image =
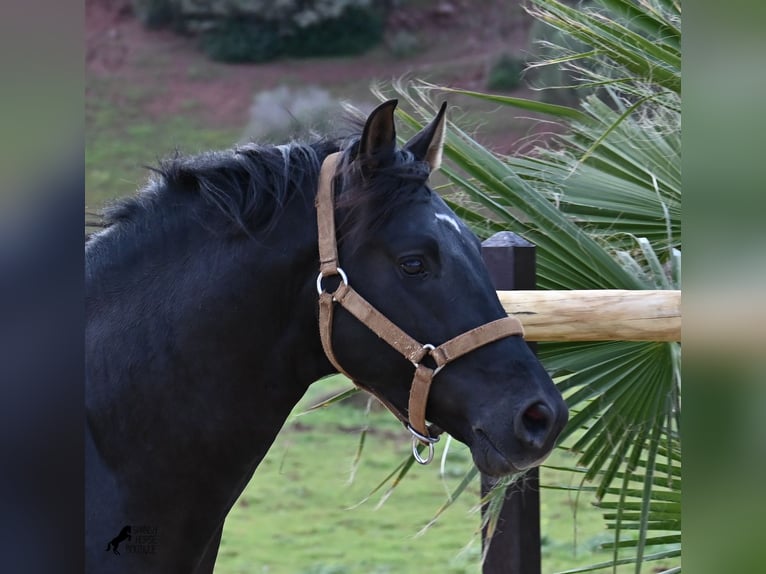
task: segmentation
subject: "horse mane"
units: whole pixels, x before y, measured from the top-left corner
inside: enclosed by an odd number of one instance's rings
[[[169,217],[178,212],[179,203],[191,203],[190,199],[196,196],[201,200],[203,207],[222,214],[226,231],[250,233],[273,224],[275,217],[294,192],[317,179],[322,157],[338,149],[333,141],[324,140],[311,144],[295,142],[277,146],[248,144],[221,151],[209,151],[196,155],[184,156],[178,153],[160,161],[157,167],[147,166],[152,173],[147,185],[132,197],[121,199],[109,205],[102,211],[103,227],[108,228],[122,224],[139,226],[147,215],[162,212]]]
[[[190,156],[176,154],[159,162],[158,167],[147,167],[153,173],[147,185],[134,196],[116,201],[102,210],[103,228],[136,227],[139,233],[156,228],[158,224],[167,225],[179,214],[179,203],[191,203],[190,197],[198,197],[204,208],[221,214],[224,233],[245,234],[267,231],[274,224],[287,201],[306,186],[316,187],[323,158],[343,147],[347,160],[338,172],[343,183],[337,202],[346,215],[339,223],[338,231],[344,237],[354,236],[358,231],[374,229],[383,223],[403,202],[416,196],[412,190],[422,188],[428,177],[427,163],[415,161],[411,153],[405,150],[398,150],[392,163],[387,167],[377,169],[374,178],[368,178],[358,169],[351,169],[349,158],[355,157],[359,138],[358,133],[342,141],[325,139],[312,143],[293,142],[281,145],[246,144],[222,151],[210,151]],[[92,234],[88,242],[103,233]],[[204,218],[205,224],[211,226],[210,218]],[[159,213],[163,214],[161,218],[149,217]]]

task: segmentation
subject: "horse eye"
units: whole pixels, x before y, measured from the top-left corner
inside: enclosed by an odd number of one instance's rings
[[[400,261],[399,265],[403,272],[407,274],[412,276],[422,274],[425,270],[425,266],[423,260],[419,258],[415,257],[409,257]]]

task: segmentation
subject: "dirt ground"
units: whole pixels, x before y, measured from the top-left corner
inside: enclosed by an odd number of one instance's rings
[[[179,36],[168,30],[147,30],[133,15],[130,0],[86,0],[86,79],[111,79],[122,88],[94,91],[91,80],[86,82],[86,109],[92,98],[110,98],[117,107],[125,90],[135,90],[147,85],[163,85],[156,98],[146,98],[143,113],[150,118],[182,113],[191,98],[198,104],[195,108],[196,119],[209,125],[224,128],[246,125],[255,90],[271,89],[287,81],[322,86],[348,86],[364,92],[374,79],[386,81],[406,74],[421,75],[436,71],[440,82],[455,87],[484,90],[488,67],[500,53],[526,50],[530,20],[515,2],[496,0],[481,2],[466,0],[439,1],[423,0],[404,1],[390,14],[387,35],[403,29],[416,35],[423,49],[408,59],[396,59],[384,45],[360,57],[301,60],[283,60],[259,65],[234,65],[211,62],[197,49],[194,38]]]

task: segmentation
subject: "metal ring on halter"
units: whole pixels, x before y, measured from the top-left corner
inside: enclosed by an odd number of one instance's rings
[[[435,348],[435,346],[431,344],[423,344],[422,349],[427,351],[425,355],[424,356],[428,355],[431,350],[432,352]],[[420,363],[415,361],[411,361],[411,362],[416,368],[418,367]]]
[[[427,443],[428,450],[428,454],[426,458],[421,457],[418,449],[419,441],[417,438],[413,437],[412,442],[412,452],[413,456],[418,463],[422,465],[426,465],[430,463],[433,459],[434,455],[434,447],[432,442]]]
[[[429,352],[435,350],[435,346],[431,344],[423,344],[422,349],[429,351],[425,354],[427,355],[431,353]],[[435,367],[432,372],[431,377],[433,377],[441,371],[446,365],[442,365]],[[420,364],[419,362],[411,361],[412,364],[417,368]]]
[[[317,292],[321,295],[324,291],[322,287],[322,280],[325,276],[320,272],[317,278],[316,282]],[[348,278],[344,271],[340,267],[336,267],[336,274],[340,275],[342,283],[348,285]]]

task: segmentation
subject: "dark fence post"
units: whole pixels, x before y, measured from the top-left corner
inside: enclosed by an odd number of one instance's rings
[[[535,468],[526,472],[523,478],[508,488],[495,533],[489,544],[482,570],[482,574],[541,574],[540,502],[539,497],[539,470]],[[482,242],[482,254],[496,290],[534,290],[536,282],[535,257],[535,246],[514,233],[500,232]],[[483,498],[494,485],[494,478],[481,474],[481,492]],[[486,548],[486,529],[482,534],[482,546]],[[528,343],[531,349],[535,352],[535,343]],[[483,515],[487,508],[482,508]]]

